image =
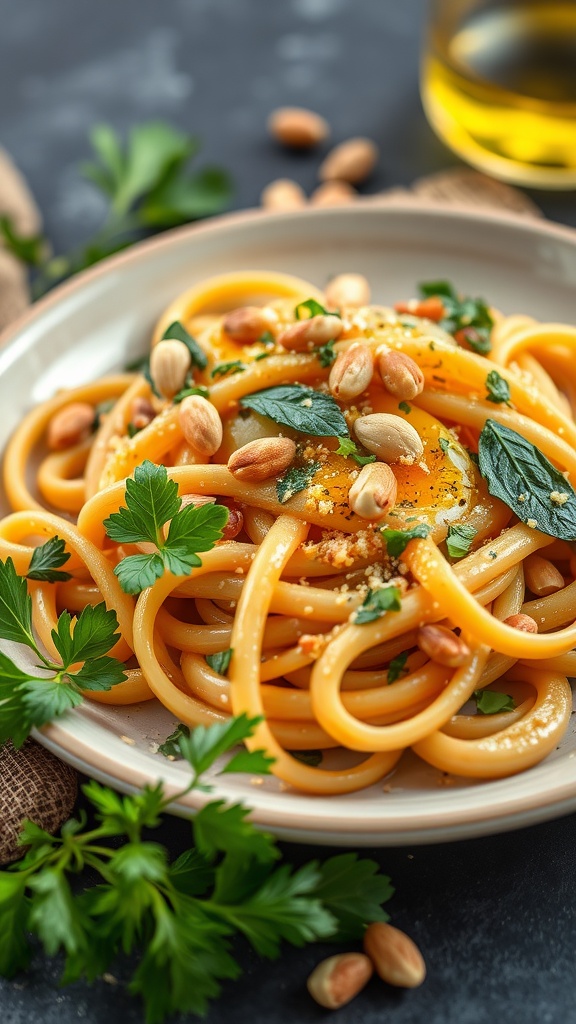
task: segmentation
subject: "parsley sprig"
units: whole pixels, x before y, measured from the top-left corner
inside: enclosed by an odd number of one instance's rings
[[[49,256],[49,247],[42,236],[21,237],[8,217],[0,217],[0,237],[11,252],[36,271],[33,287],[34,296],[38,297],[58,282],[124,248],[145,235],[220,212],[230,201],[232,190],[230,177],[221,168],[209,167],[191,173],[187,166],[199,149],[198,140],[162,121],[152,121],[135,125],[123,141],[110,125],[101,124],[94,127],[89,135],[95,158],[81,165],[81,173],[106,197],[107,209],[103,226],[86,244],[65,255]]]
[[[182,503],[176,483],[168,478],[166,467],[145,460],[135,471],[134,478],[126,481],[126,505],[106,519],[103,525],[110,539],[121,544],[146,542],[154,544],[157,550],[150,554],[129,555],[121,560],[114,570],[125,592],[135,594],[152,585],[167,570],[176,575],[188,575],[193,568],[203,564],[197,553],[210,550],[221,536],[229,514],[225,506],[214,504],[181,508]],[[168,535],[164,539],[163,526],[169,522]]]
[[[56,535],[34,549],[27,574],[27,578],[34,581],[53,582],[63,582],[71,579],[72,575],[60,569],[70,559],[70,553],[65,551],[65,542]]]
[[[29,848],[25,858],[8,871],[0,872],[0,974],[10,977],[27,966],[31,955],[31,937],[38,940],[48,955],[65,954],[64,984],[84,977],[90,981],[112,968],[120,955],[130,955],[135,966],[129,989],[144,1000],[147,1024],[160,1024],[169,1013],[203,1013],[219,992],[223,981],[241,974],[230,941],[241,935],[261,957],[276,958],[283,941],[298,947],[318,939],[354,940],[360,938],[368,922],[388,919],[381,905],[393,894],[388,877],[381,875],[375,862],[348,853],[298,867],[277,863],[281,855],[273,837],[254,828],[246,807],[217,800],[206,803],[192,822],[194,845],[171,863],[164,847],[146,837],[144,830],[157,829],[170,802],[197,787],[209,788],[201,776],[216,769],[215,760],[251,734],[257,721],[242,716],[222,725],[194,729],[189,738],[180,738],[180,750],[192,769],[192,779],[181,794],[166,796],[161,783],[130,796],[121,796],[94,781],[82,788],[97,824],[88,827],[86,814],[67,822],[57,839],[31,822],[26,822],[19,841]],[[227,771],[265,770],[248,766],[262,763],[262,754],[244,752],[244,764],[228,762]],[[78,892],[70,883],[87,868],[96,883]]]
[[[37,644],[32,625],[32,603],[25,578],[17,574],[12,558],[0,562],[0,638],[23,645],[32,651],[38,662],[30,671],[20,668],[4,653],[0,651],[0,747],[10,739],[18,749],[22,745],[34,727],[40,727],[81,704],[84,691],[107,690],[126,679],[122,663],[107,654],[119,639],[117,618],[114,610],[107,610],[104,603],[86,606],[75,621],[66,610],[61,613],[51,635],[61,661],[57,663],[46,657]]]

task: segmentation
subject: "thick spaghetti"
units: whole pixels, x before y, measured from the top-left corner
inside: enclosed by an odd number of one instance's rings
[[[55,653],[51,633],[62,607],[73,613],[104,600],[117,614],[121,636],[112,654],[127,664],[127,681],[89,697],[116,705],[157,698],[182,722],[192,727],[244,711],[263,718],[249,744],[275,757],[273,770],[284,782],[312,794],[351,792],[383,779],[408,747],[441,770],[476,778],[501,777],[531,767],[556,747],[567,726],[572,706],[568,677],[576,674],[576,513],[570,481],[576,479],[575,371],[576,328],[495,313],[485,319],[482,354],[474,330],[454,324],[447,334],[450,299],[400,304],[397,311],[377,306],[325,308],[328,298],[305,281],[280,274],[228,274],[201,284],[177,299],[161,317],[153,337],[152,377],[122,373],[58,395],[27,414],[5,452],[4,484],[13,512],[0,522],[0,558],[12,558],[18,573],[26,574],[34,548],[55,535],[65,540],[72,580],[31,583],[35,631],[51,656]],[[186,502],[227,504],[230,517],[222,538],[188,574],[164,572],[140,593],[127,593],[115,568],[124,558],[149,552],[150,544],[111,541],[104,522],[126,503],[126,481],[145,461],[164,466]],[[511,432],[541,456],[525,491],[506,501],[490,474],[487,423],[506,459]],[[72,402],[99,414],[93,430],[58,438],[48,451],[45,440]],[[566,489],[553,488],[544,520],[523,516],[522,503],[532,503],[547,465],[566,479]],[[464,706],[484,691],[498,698],[489,715]],[[326,401],[312,430],[320,395]],[[314,760],[299,751],[325,751]],[[182,352],[191,339],[193,360]],[[565,524],[575,515],[574,537]]]

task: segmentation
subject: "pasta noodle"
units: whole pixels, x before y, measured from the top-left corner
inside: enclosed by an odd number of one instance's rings
[[[110,654],[126,664],[127,679],[106,692],[91,691],[87,697],[113,706],[157,699],[190,728],[245,712],[260,719],[247,744],[274,757],[273,772],[287,785],[312,794],[349,793],[378,782],[393,770],[407,748],[442,771],[477,779],[501,778],[536,765],[557,745],[567,726],[572,706],[569,677],[576,674],[576,559],[565,533],[550,534],[519,512],[530,491],[507,503],[475,455],[487,424],[516,433],[569,482],[576,480],[576,328],[492,311],[491,350],[481,352],[419,314],[416,301],[405,312],[374,306],[326,311],[322,292],[306,281],[276,273],[245,272],[218,276],[193,287],[161,314],[151,344],[181,346],[188,337],[202,357],[177,387],[153,393],[158,380],[138,372],[117,374],[60,394],[27,413],[5,450],[4,486],[13,511],[0,522],[0,556],[26,575],[34,549],[54,536],[65,541],[71,580],[30,583],[34,628],[50,656],[58,656],[51,635],[63,607],[73,614],[102,600],[116,612],[121,637]],[[182,498],[199,508],[206,501],[229,507],[229,529],[188,574],[165,571],[139,594],[126,593],[117,567],[125,558],[155,550],[144,541],[113,541],[104,522],[127,503],[126,482],[145,461],[164,466]],[[96,417],[93,431],[51,451],[45,444],[50,424],[73,403],[88,403]],[[264,412],[253,397],[286,387],[303,399],[287,421]],[[197,433],[185,429],[192,394],[216,428],[217,441],[209,452],[197,421]],[[310,419],[321,396],[343,428],[311,430]],[[551,490],[551,514],[564,515],[572,491]],[[243,469],[240,458],[247,451],[255,461]],[[482,714],[482,696],[497,702]],[[289,460],[273,467],[283,451]]]

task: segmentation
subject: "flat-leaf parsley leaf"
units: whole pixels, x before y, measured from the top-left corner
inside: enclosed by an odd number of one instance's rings
[[[375,590],[369,590],[362,604],[357,610],[353,616],[353,620],[356,625],[366,624],[376,620],[383,616],[387,611],[399,611],[401,608],[401,593],[398,587],[392,585]]]

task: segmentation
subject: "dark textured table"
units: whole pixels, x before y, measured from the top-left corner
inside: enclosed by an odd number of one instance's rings
[[[236,180],[236,207],[255,205],[263,185],[276,176],[294,176],[309,190],[315,185],[316,155],[284,155],[266,137],[263,124],[270,109],[285,103],[308,105],[329,116],[338,140],[353,134],[368,134],[381,145],[382,158],[369,190],[405,183],[456,162],[427,128],[418,99],[418,47],[425,0],[161,0],[103,0],[91,5],[82,0],[0,0],[0,143],[10,150],[33,186],[56,250],[66,250],[98,227],[103,207],[96,193],[78,176],[77,163],[88,155],[87,129],[103,119],[122,129],[137,121],[160,116],[202,137],[204,160],[230,168]],[[421,1024],[572,1024],[575,1020],[576,883],[572,863],[576,834],[576,816],[516,833],[450,845],[372,851],[398,890],[389,907],[395,923],[412,933],[424,951],[430,973],[424,987],[413,992],[395,992],[374,981],[355,1002],[332,1015],[335,1024]],[[58,988],[58,966],[38,954],[29,972],[12,983],[0,981],[0,1024],[69,1024],[81,1020],[91,1024],[136,1024],[143,1019],[140,1004],[128,996],[120,969],[117,982]],[[210,1011],[207,1024],[278,1024],[295,1021],[312,1024],[326,1017],[308,998],[303,982],[314,964],[333,947],[286,951],[272,967],[243,948],[239,954],[245,973]],[[576,196],[558,193],[534,196],[549,217],[576,225]],[[171,818],[157,836],[175,855],[189,842],[189,825]],[[286,845],[285,856],[297,862],[330,852]]]

